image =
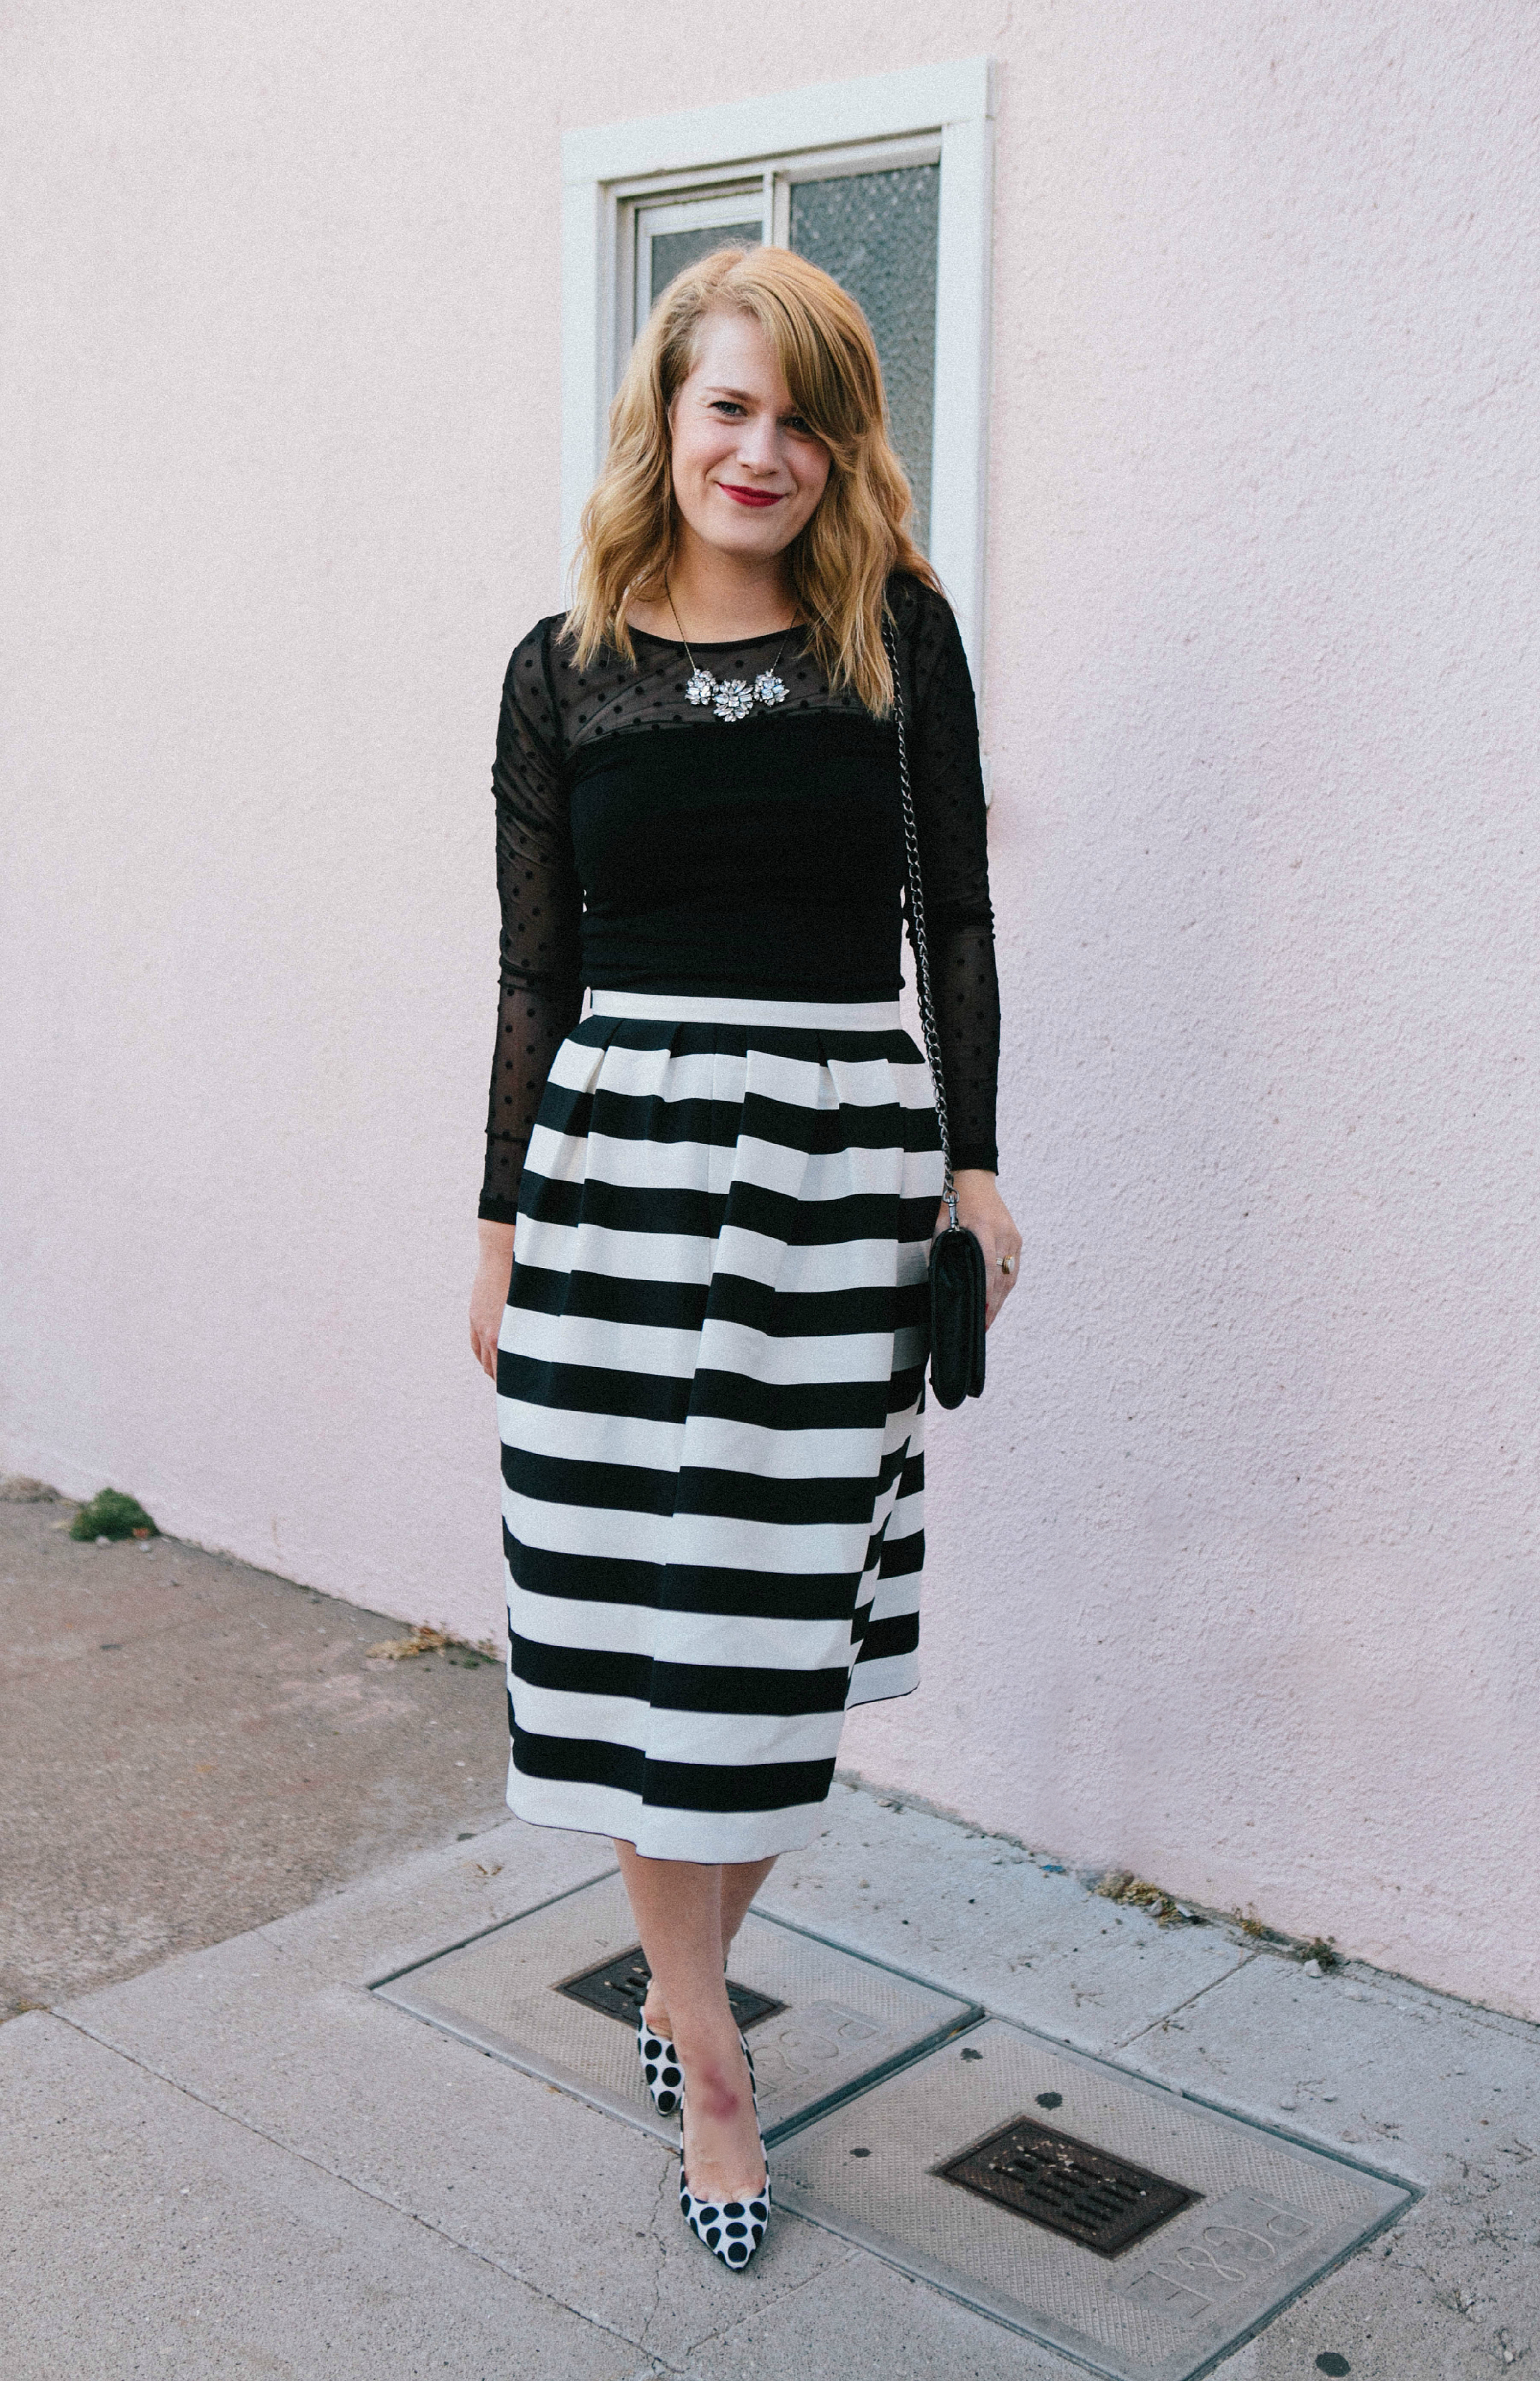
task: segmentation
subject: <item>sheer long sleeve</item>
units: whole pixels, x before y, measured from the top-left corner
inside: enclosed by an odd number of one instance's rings
[[[935,1014],[955,1168],[997,1169],[996,1113],[1000,1015],[988,879],[986,827],[976,708],[968,665],[954,616],[946,602],[911,582],[913,609],[909,625],[911,676],[911,766]]]
[[[517,647],[505,678],[493,775],[496,819],[496,867],[501,915],[498,1021],[490,1087],[484,1177],[478,1213],[482,1218],[513,1224],[525,1154],[550,1066],[558,1046],[577,1020],[581,1004],[580,938],[582,897],[573,855],[568,797],[561,767],[561,727],[550,682],[548,639],[555,623],[546,620]]]

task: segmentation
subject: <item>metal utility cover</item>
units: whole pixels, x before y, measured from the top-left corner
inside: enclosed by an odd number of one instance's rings
[[[564,1989],[585,1973],[612,1962],[635,1942],[634,1923],[618,1873],[613,1873],[381,1982],[373,1988],[384,1999],[673,2143],[679,2123],[656,2112],[642,2082],[632,2030]],[[778,2127],[814,2112],[867,2079],[930,2047],[977,2019],[977,2006],[847,1952],[782,1922],[751,1912],[732,1949],[733,1980],[780,2006],[755,2024],[752,2036],[761,2121],[771,2143]]]
[[[776,2200],[1115,2381],[1192,2381],[1351,2249],[1412,2203],[1411,2189],[1052,2044],[1002,2020],[991,2020],[783,2139],[772,2162]],[[1054,2130],[1199,2195],[1157,2228],[1110,2257],[949,2180],[942,2169],[1017,2123],[1050,2112]]]
[[[1030,2118],[1020,2118],[938,2168],[943,2177],[1106,2256],[1118,2255],[1192,2204],[1199,2194],[1097,2147]]]

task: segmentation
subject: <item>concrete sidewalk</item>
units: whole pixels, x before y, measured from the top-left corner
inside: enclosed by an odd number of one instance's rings
[[[608,1869],[607,1845],[504,1823],[411,1857],[268,1924],[0,2027],[6,2155],[0,2191],[6,2381],[273,2375],[319,2381],[425,2375],[768,2381],[1071,2375],[1076,2366],[808,2221],[778,2212],[764,2253],[744,2275],[726,2274],[682,2228],[671,2153],[649,2137],[388,2006],[362,1986]],[[1540,2031],[1357,1968],[1319,1979],[1226,1925],[1160,1927],[1018,1848],[842,1782],[816,1845],[776,1869],[764,1908],[1123,2067],[1404,2177],[1427,2195],[1223,2363],[1233,2381],[1350,2372],[1361,2381],[1440,2381],[1540,2367]]]
[[[486,1824],[501,1811],[507,1720],[501,1665],[458,1645],[404,1661],[371,1657],[371,1646],[403,1639],[404,1624],[169,1537],[100,1545],[67,1534],[76,1508],[67,1501],[18,1502],[0,1498],[0,2016],[122,1979],[178,1952],[239,1934],[409,1851]]]

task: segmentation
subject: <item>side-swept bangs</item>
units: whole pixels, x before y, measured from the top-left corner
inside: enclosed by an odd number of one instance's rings
[[[792,587],[810,625],[810,647],[834,687],[848,685],[879,715],[892,704],[891,677],[880,631],[887,577],[899,568],[939,589],[939,581],[909,534],[913,497],[891,441],[880,369],[871,332],[860,307],[831,276],[787,249],[718,250],[680,273],[664,291],[636,343],[611,411],[607,458],[583,511],[576,592],[567,628],[583,665],[606,642],[630,660],[634,653],[624,617],[627,600],[660,594],[677,529],[670,463],[669,408],[695,362],[702,324],[712,312],[734,310],[755,320],[774,348],[793,402],[831,454],[829,479],[814,512],[787,552]]]

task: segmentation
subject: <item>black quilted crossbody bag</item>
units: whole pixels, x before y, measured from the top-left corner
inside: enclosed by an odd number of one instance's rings
[[[890,617],[884,616],[883,635],[893,676],[894,714],[898,736],[909,906],[916,960],[917,995],[944,1159],[944,1197],[950,1221],[932,1240],[929,1263],[930,1377],[936,1401],[948,1410],[983,1392],[985,1374],[986,1267],[978,1237],[959,1223],[925,933],[918,838],[909,772],[904,702],[896,639]]]

